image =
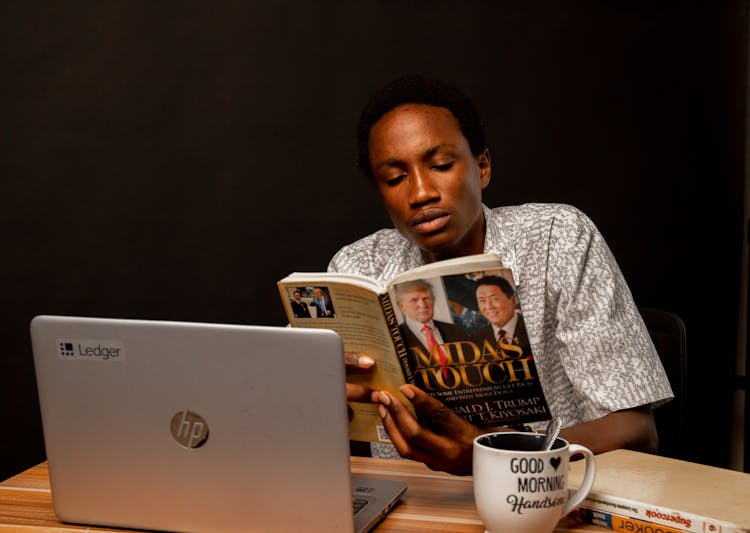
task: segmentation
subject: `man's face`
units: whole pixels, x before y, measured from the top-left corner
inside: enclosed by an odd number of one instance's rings
[[[406,317],[421,323],[427,323],[432,319],[434,311],[434,300],[429,290],[424,289],[420,290],[416,290],[404,293],[398,303],[399,307]]]
[[[293,296],[296,301],[300,301],[301,299],[301,293],[297,292],[296,291],[293,295]]]
[[[515,312],[516,304],[516,300],[515,296],[509,297],[496,285],[480,285],[476,291],[477,304],[482,315],[494,325],[501,328],[510,321]]]
[[[478,156],[474,156],[456,118],[446,108],[417,104],[405,104],[386,113],[371,129],[369,139],[369,155],[375,183],[393,223],[398,231],[421,249],[426,260],[430,261],[484,252],[484,219],[481,207],[481,191],[490,181],[490,162],[487,150]]]

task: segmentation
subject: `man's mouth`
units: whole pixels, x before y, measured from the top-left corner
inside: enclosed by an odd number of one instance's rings
[[[496,318],[499,314],[500,313],[496,310],[485,309],[483,312],[486,318],[491,319]]]
[[[416,232],[424,234],[431,233],[441,230],[448,223],[449,215],[445,210],[433,208],[421,211],[414,216],[411,221],[411,225]]]

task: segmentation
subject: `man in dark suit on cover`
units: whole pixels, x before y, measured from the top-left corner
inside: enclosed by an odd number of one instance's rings
[[[478,307],[482,315],[491,323],[476,333],[475,341],[479,347],[483,346],[485,341],[489,341],[493,346],[498,346],[501,341],[506,345],[520,347],[523,351],[523,355],[531,355],[531,350],[527,332],[522,316],[518,308],[514,289],[507,280],[499,276],[490,275],[476,280],[476,295]]]
[[[313,304],[317,309],[317,318],[333,318],[335,315],[333,304],[329,296],[320,288],[315,288],[313,291]]]
[[[395,288],[396,301],[405,318],[400,327],[405,343],[414,358],[414,349],[420,349],[424,355],[430,354],[438,358],[438,362],[445,364],[447,363],[446,355],[442,348],[442,344],[469,340],[468,336],[464,330],[454,324],[433,320],[434,310],[434,296],[432,287],[426,280],[414,280],[398,284]]]
[[[306,302],[302,300],[301,293],[299,290],[295,290],[293,294],[293,299],[291,300],[291,304],[294,316],[298,318],[310,318],[311,316],[308,306]]]

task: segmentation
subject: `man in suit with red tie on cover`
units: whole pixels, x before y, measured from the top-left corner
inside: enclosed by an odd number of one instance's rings
[[[421,350],[423,355],[434,358],[436,363],[444,365],[449,364],[446,351],[442,348],[445,343],[464,341],[469,340],[467,334],[462,328],[450,323],[433,320],[434,310],[434,293],[431,285],[426,280],[413,280],[395,285],[396,302],[405,319],[400,328],[405,343],[413,359],[417,360],[419,356],[414,351]]]

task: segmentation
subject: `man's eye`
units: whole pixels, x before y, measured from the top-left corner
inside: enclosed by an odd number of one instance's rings
[[[455,162],[448,162],[450,163],[446,163],[438,165],[433,165],[433,169],[438,171],[440,172],[444,172],[449,170],[453,167],[454,163]]]
[[[385,181],[388,186],[395,186],[402,182],[405,178],[406,176],[407,175],[403,174],[386,178]]]

